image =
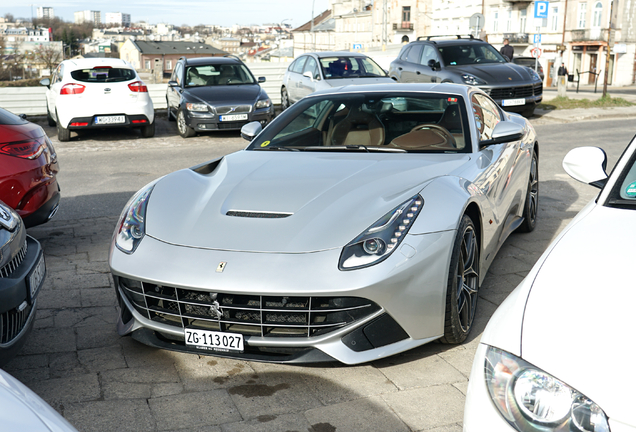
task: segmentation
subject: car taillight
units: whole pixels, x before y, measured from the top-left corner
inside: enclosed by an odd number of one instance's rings
[[[85,88],[85,86],[80,84],[74,83],[68,83],[62,87],[60,91],[60,95],[80,94],[84,92]]]
[[[147,86],[142,82],[141,81],[138,81],[131,83],[128,85],[129,89],[133,92],[148,92]]]
[[[0,154],[4,154],[30,160],[35,159],[41,155],[44,150],[44,144],[38,140],[26,140],[24,141],[20,141],[0,144]]]

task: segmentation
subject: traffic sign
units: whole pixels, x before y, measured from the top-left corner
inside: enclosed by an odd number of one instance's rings
[[[534,34],[533,37],[533,43],[536,44],[540,44],[541,42],[541,34]]]
[[[549,2],[547,1],[535,1],[534,17],[537,18],[543,19],[547,19],[548,17],[548,6]]]
[[[360,44],[354,43],[353,45],[353,49],[356,50],[361,50],[362,48],[362,44]]]
[[[530,52],[532,57],[537,59],[541,57],[542,52],[541,48],[534,47],[536,48],[532,48]]]

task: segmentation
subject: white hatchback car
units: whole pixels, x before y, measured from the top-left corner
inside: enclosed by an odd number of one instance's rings
[[[50,126],[57,126],[59,141],[68,141],[72,130],[118,127],[131,128],[140,128],[143,137],[153,137],[155,132],[154,117],[154,107],[147,88],[131,64],[123,60],[110,58],[66,60],[60,63],[50,79],[46,78],[39,82],[46,87],[47,117]]]
[[[566,172],[577,180],[601,188],[600,194],[586,206],[550,245],[521,284],[510,294],[493,315],[482,336],[471,371],[464,414],[464,431],[529,432],[563,431],[572,432],[636,432],[636,414],[631,396],[636,380],[630,366],[634,357],[634,348],[630,336],[634,320],[633,306],[636,302],[636,292],[630,269],[634,268],[634,246],[636,239],[636,142],[634,138],[609,176],[605,172],[607,158],[600,148],[584,147],[571,150],[562,162]]]

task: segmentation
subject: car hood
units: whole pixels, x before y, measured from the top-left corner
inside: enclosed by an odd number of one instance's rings
[[[325,82],[332,87],[338,87],[350,85],[362,85],[375,84],[396,83],[393,79],[389,77],[359,77],[355,78],[348,78],[326,79]]]
[[[224,105],[243,104],[253,104],[257,99],[261,92],[261,85],[254,84],[252,85],[235,85],[213,86],[197,87],[187,88],[188,99],[195,99],[198,101],[209,103],[213,105],[219,103]]]
[[[168,243],[203,248],[259,252],[302,253],[343,247],[385,214],[420,191],[430,179],[459,171],[471,156],[464,154],[439,154],[433,155],[405,154],[241,151],[223,158],[211,174],[200,174],[192,170],[181,170],[164,177],[155,186],[148,203],[146,221],[146,234]],[[230,211],[245,212],[247,217],[227,216]],[[273,214],[279,217],[264,217]]]
[[[490,64],[480,64],[470,65],[452,66],[447,69],[460,74],[466,73],[474,75],[484,80],[490,85],[506,85],[518,83],[522,83],[526,84],[532,81],[532,76],[527,67],[518,65],[511,63],[492,63]]]
[[[611,419],[636,426],[632,402],[626,392],[636,386],[636,378],[631,372],[631,362],[634,358],[634,349],[629,330],[632,326],[636,291],[630,274],[634,264],[633,253],[636,236],[633,226],[636,211],[595,206],[593,210],[569,229],[549,255],[537,275],[528,298],[524,315],[521,348],[523,358],[573,387],[597,403]]]

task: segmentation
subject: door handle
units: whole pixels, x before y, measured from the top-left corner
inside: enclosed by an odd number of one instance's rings
[[[398,70],[402,71],[404,69],[402,67],[398,67]]]
[[[416,71],[416,74],[419,75],[422,73],[420,71]]]

